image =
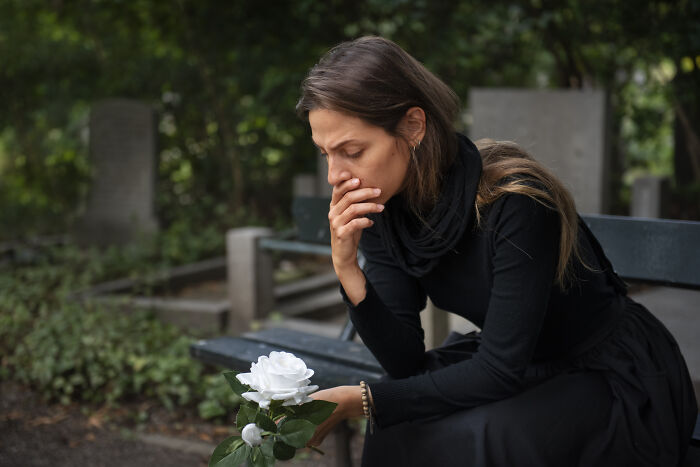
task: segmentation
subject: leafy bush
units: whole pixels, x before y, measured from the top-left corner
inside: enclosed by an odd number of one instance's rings
[[[74,401],[115,404],[132,398],[143,397],[158,399],[167,409],[198,404],[200,415],[205,418],[223,417],[238,405],[238,398],[227,387],[221,374],[208,374],[204,366],[189,356],[189,345],[195,339],[184,334],[173,325],[162,323],[150,312],[106,309],[94,303],[71,298],[71,292],[122,268],[111,266],[117,257],[128,258],[127,264],[143,253],[115,249],[107,255],[100,256],[69,246],[42,251],[30,264],[0,270],[0,367],[0,378],[18,380],[35,388],[48,400],[56,400],[65,404]]]
[[[187,344],[170,329],[142,316],[126,316],[117,312],[110,313],[88,306],[66,303],[57,309],[42,309],[36,319],[37,323],[17,346],[9,361],[14,368],[14,376],[23,382],[35,385],[48,398],[54,396],[66,403],[72,398],[95,402],[113,402],[128,395],[139,394],[158,397],[166,406],[172,408],[175,401],[181,404],[189,403],[190,391],[185,383],[197,383],[198,368],[182,358],[182,350]]]

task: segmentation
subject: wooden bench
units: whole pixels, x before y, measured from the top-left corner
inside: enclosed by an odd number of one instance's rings
[[[582,218],[598,239],[618,274],[624,279],[673,287],[700,289],[700,222],[646,219],[601,215],[586,215]],[[285,329],[268,329],[256,332],[247,332],[235,337],[230,336],[200,341],[191,346],[191,356],[205,362],[240,371],[249,371],[251,362],[273,350],[289,351],[302,358],[316,371],[312,381],[323,388],[349,384],[358,384],[360,380],[375,381],[384,373],[381,367],[365,346],[352,340],[356,333],[349,319],[342,332],[336,339]],[[298,228],[296,239],[260,238],[258,248],[330,255],[327,213],[329,200],[321,198],[297,198],[292,209]],[[338,465],[350,465],[347,431],[337,437],[339,448]],[[698,417],[692,444],[700,446],[700,417]],[[696,455],[700,457],[700,448],[693,447],[689,456]]]
[[[583,219],[600,243],[606,255],[614,267],[615,272],[625,280],[676,288],[700,290],[700,222],[639,218],[603,215],[583,215]],[[700,466],[700,415],[698,414],[691,442],[684,466]]]

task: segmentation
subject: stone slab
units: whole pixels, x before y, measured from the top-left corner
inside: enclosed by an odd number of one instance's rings
[[[94,177],[89,193],[85,212],[75,233],[78,241],[84,244],[106,245],[127,243],[140,235],[157,231],[158,225],[155,213],[155,192],[157,137],[156,114],[151,107],[138,101],[126,99],[108,99],[94,103],[91,111],[89,129],[90,134],[89,149],[94,171]]]
[[[607,213],[609,194],[608,178],[609,170],[607,127],[607,105],[606,94],[600,90],[552,90],[493,88],[472,88],[470,92],[469,111],[471,118],[470,137],[474,140],[484,138],[515,141],[551,170],[562,180],[572,193],[580,213]]]
[[[632,190],[632,199],[630,207],[630,214],[632,217],[655,218],[666,218],[668,213],[670,190],[670,178],[663,176],[647,175],[636,178],[633,183]]]

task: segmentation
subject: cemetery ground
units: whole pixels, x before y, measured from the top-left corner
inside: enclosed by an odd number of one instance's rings
[[[73,403],[66,405],[45,403],[33,390],[15,382],[0,382],[0,467],[27,467],[50,466],[57,467],[90,466],[115,467],[148,467],[155,465],[174,467],[204,467],[208,465],[208,459],[216,444],[233,434],[233,417],[226,423],[211,423],[197,416],[196,411],[180,409],[172,413],[150,401],[134,401],[112,408]],[[326,452],[325,456],[306,450],[300,450],[295,458],[286,462],[277,462],[281,466],[309,467],[335,464],[333,439],[329,436],[320,447]],[[352,448],[355,465],[359,465],[362,446],[362,437],[358,424],[351,424],[353,429]],[[148,419],[142,421],[138,414],[149,413]]]
[[[107,269],[120,273],[96,276],[91,270],[103,270],[73,252],[68,261],[58,254],[36,256],[55,258],[48,265],[34,260],[19,264],[7,274],[0,275],[0,466],[115,466],[207,466],[210,453],[218,443],[235,433],[235,407],[224,405],[232,393],[221,375],[223,368],[204,367],[188,355],[188,348],[197,333],[178,331],[172,326],[140,313],[123,313],[75,305],[63,292],[76,289],[79,282],[92,284],[124,275],[125,267]],[[295,458],[276,465],[313,466],[334,464],[334,440],[330,436],[321,446],[326,456],[301,449]],[[185,298],[220,296],[225,285],[211,280],[195,286],[191,283],[177,293]],[[354,434],[352,448],[358,466],[362,448],[362,436],[359,424],[353,424]],[[220,409],[219,416],[207,416],[202,411],[202,403]],[[146,263],[140,256],[120,263]],[[117,402],[111,407],[103,399],[110,395]],[[88,277],[78,282],[79,271],[85,271]],[[45,394],[52,395],[50,402],[45,402]]]

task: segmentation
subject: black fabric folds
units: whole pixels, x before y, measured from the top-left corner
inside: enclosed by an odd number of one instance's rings
[[[390,200],[381,216],[372,217],[386,249],[399,266],[407,273],[415,277],[422,277],[433,269],[441,257],[455,246],[471,223],[473,216],[474,203],[482,170],[482,161],[479,151],[471,140],[464,135],[458,134],[458,151],[454,163],[446,175],[438,203],[426,219],[428,226],[421,222],[410,209],[402,196],[396,196]]]
[[[405,422],[365,434],[362,467],[397,465],[406,467],[432,465],[444,467],[480,466],[487,467],[514,466],[630,466],[677,466],[686,453],[697,413],[697,406],[689,373],[677,344],[671,334],[647,308],[626,296],[621,298],[624,307],[620,318],[607,336],[596,346],[575,357],[530,367],[527,388],[515,396],[473,408],[425,419]],[[472,357],[479,347],[481,339],[477,333],[462,335],[453,332],[442,346],[427,352],[433,371],[446,364]]]

